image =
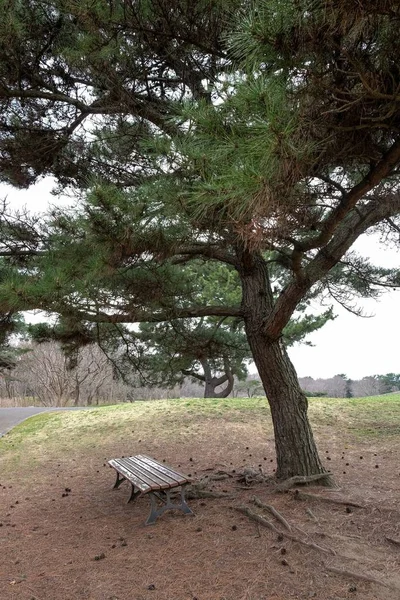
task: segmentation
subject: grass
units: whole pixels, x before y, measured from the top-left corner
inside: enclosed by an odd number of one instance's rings
[[[206,421],[242,422],[253,420],[270,422],[266,398],[247,399],[238,398],[229,400],[207,399],[196,400],[192,399],[164,400],[104,406],[85,411],[72,411],[43,413],[25,420],[0,440],[0,454],[4,469],[9,470],[17,466],[30,468],[33,464],[51,456],[71,456],[81,450],[111,445],[116,441],[129,440],[136,443],[139,439],[180,440],[189,439],[197,434],[198,429]]]
[[[29,468],[36,462],[56,456],[71,456],[85,449],[111,446],[117,440],[130,440],[136,443],[141,438],[164,440],[187,440],[197,435],[201,428],[217,421],[239,425],[244,423],[261,425],[268,436],[273,436],[269,409],[265,398],[229,398],[225,399],[186,399],[151,401],[101,407],[86,411],[69,411],[57,413],[43,413],[25,421],[0,440],[0,453],[3,468],[8,470],[20,465]],[[394,436],[400,434],[400,393],[381,396],[351,399],[310,398],[309,403],[309,413],[313,427],[325,429],[332,426],[353,437],[372,438]]]
[[[400,393],[394,393],[363,398],[340,399],[316,398],[310,399],[310,417],[313,422],[319,425],[331,425],[357,437],[369,437],[373,438],[400,435]]]

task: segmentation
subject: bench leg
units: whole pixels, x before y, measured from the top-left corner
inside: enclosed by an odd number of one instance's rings
[[[186,502],[185,495],[185,486],[182,486],[181,491],[181,509],[185,514],[189,514],[194,515],[193,511],[190,509]]]
[[[141,494],[140,490],[136,490],[135,485],[130,482],[132,487],[131,489],[131,493],[128,499],[128,503],[136,499],[137,496]],[[113,487],[113,489],[118,489],[121,484],[125,481],[127,481],[125,477],[121,476],[117,471],[117,474],[116,481]]]
[[[185,514],[189,514],[194,515],[193,511],[189,507],[186,502],[184,486],[182,486],[180,492],[181,499],[180,503],[173,502],[171,498],[171,490],[167,490],[164,492],[158,492],[157,495],[152,492],[149,493],[151,506],[150,513],[148,518],[145,523],[145,525],[150,525],[155,523],[156,519],[160,516],[167,510],[181,510]],[[165,504],[161,507],[157,505],[157,497]]]
[[[113,489],[118,489],[122,482],[123,483],[126,479],[120,475],[118,471],[117,472],[116,477],[116,481],[113,487]]]
[[[136,490],[135,486],[132,483],[131,485],[131,493],[129,498],[127,502],[128,503],[135,500],[141,493],[141,491],[140,490]]]

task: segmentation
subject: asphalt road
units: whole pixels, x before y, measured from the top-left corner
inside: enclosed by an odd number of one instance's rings
[[[0,437],[1,437],[16,425],[28,418],[37,414],[44,412],[67,410],[81,410],[82,407],[59,407],[52,408],[42,407],[14,407],[10,408],[0,408]]]

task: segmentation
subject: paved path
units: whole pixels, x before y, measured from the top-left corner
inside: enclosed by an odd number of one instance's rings
[[[57,407],[51,408],[43,407],[12,407],[10,408],[0,408],[0,437],[1,437],[16,425],[30,417],[43,412],[66,410],[80,410],[87,407]]]

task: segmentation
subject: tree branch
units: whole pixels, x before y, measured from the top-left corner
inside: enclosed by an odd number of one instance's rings
[[[400,193],[393,196],[389,194],[383,199],[374,197],[366,204],[353,211],[343,218],[334,235],[329,242],[323,247],[319,251],[303,271],[302,277],[291,281],[282,292],[265,324],[265,332],[272,339],[279,338],[283,329],[289,321],[297,305],[315,283],[325,275],[343,256],[359,236],[385,218],[392,216],[400,211]]]
[[[301,242],[297,242],[293,255],[320,247],[327,243],[338,225],[345,217],[356,205],[358,201],[362,198],[391,173],[394,168],[400,161],[400,138],[395,142],[390,149],[359,183],[346,193],[339,205],[329,214],[323,224],[320,232],[317,236]]]
[[[129,114],[146,119],[170,135],[176,135],[178,130],[162,113],[154,108],[155,101],[146,99],[136,95],[129,94],[129,102],[124,102],[106,103],[111,99],[108,97],[99,98],[91,104],[87,104],[78,99],[58,91],[48,92],[38,89],[26,89],[10,90],[2,86],[0,89],[0,98],[13,98],[40,99],[63,103],[77,108],[82,113],[75,122],[77,127],[88,115],[103,114]],[[64,131],[70,134],[69,127]],[[161,101],[157,103],[162,106],[163,102]]]
[[[217,306],[201,307],[193,307],[177,309],[173,309],[163,312],[152,312],[140,311],[121,314],[108,314],[100,311],[92,312],[79,309],[58,302],[51,307],[46,304],[46,310],[62,313],[63,315],[76,317],[82,320],[97,323],[111,323],[116,324],[121,323],[138,323],[142,322],[155,323],[170,321],[174,319],[204,317],[204,316],[237,317],[243,317],[244,315],[242,308]],[[29,308],[24,308],[24,310],[35,309],[45,309],[41,306],[33,306]]]
[[[199,380],[203,382],[205,382],[205,376],[199,374],[193,371],[185,370],[183,368],[181,372],[186,376],[192,377]]]
[[[177,255],[181,255],[181,259],[177,257],[171,261],[174,264],[180,263],[182,259],[186,260],[186,256],[189,261],[191,257],[196,257],[201,256],[236,266],[238,265],[238,261],[233,255],[226,251],[216,247],[203,245],[186,246],[179,247],[176,252]]]

